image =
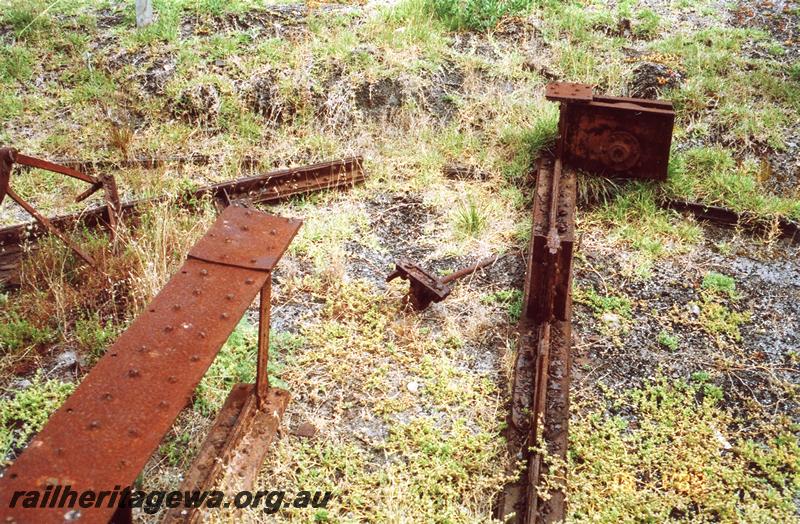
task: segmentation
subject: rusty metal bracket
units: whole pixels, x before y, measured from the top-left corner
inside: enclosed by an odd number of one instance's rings
[[[591,86],[586,84],[554,83],[546,87],[546,99],[561,102],[560,131],[560,142],[563,149],[559,156],[565,164],[577,169],[610,177],[634,178],[656,180],[666,180],[675,113],[671,102],[619,97],[593,96]]]
[[[439,302],[443,300],[450,294],[452,290],[449,284],[497,261],[499,257],[489,257],[475,264],[440,278],[426,271],[418,265],[406,259],[396,260],[395,269],[385,280],[389,282],[397,278],[401,278],[409,281],[410,287],[407,297],[413,308],[420,311],[425,309],[433,302]]]
[[[300,221],[277,217],[254,210],[230,207],[222,213],[208,234],[200,240],[181,268],[132,324],[107,351],[72,394],[0,479],[0,516],[8,522],[63,522],[68,508],[9,508],[10,496],[17,490],[43,490],[49,485],[69,485],[74,491],[102,491],[131,485],[157,447],[245,311],[259,293],[261,298],[258,361],[256,385],[247,386],[247,394],[235,390],[234,406],[238,418],[228,436],[216,449],[235,450],[243,443],[254,442],[250,429],[261,435],[276,428],[289,394],[269,388],[267,376],[269,307],[271,272],[301,225]],[[116,508],[96,507],[81,510],[81,522],[108,522]],[[239,466],[254,476],[261,463],[239,461]],[[226,245],[232,247],[230,265],[222,256]]]
[[[0,202],[1,204],[6,194],[26,211],[50,233],[58,237],[80,257],[91,266],[96,266],[95,261],[62,232],[48,219],[42,215],[10,187],[11,174],[14,164],[17,164],[58,173],[89,183],[92,186],[77,197],[75,201],[80,202],[101,188],[105,189],[105,201],[108,214],[112,240],[115,238],[117,222],[121,207],[116,184],[112,176],[104,175],[97,177],[83,173],[72,168],[20,153],[15,148],[4,147],[0,149]]]

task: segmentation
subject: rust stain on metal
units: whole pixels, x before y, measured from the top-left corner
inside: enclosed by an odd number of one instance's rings
[[[426,309],[431,303],[443,301],[453,290],[448,284],[472,273],[495,262],[498,257],[490,257],[470,266],[440,278],[428,272],[418,265],[406,259],[402,259],[395,262],[395,270],[385,280],[389,282],[397,278],[408,280],[410,285],[408,299],[413,308],[420,311]]]
[[[538,172],[533,205],[533,219],[523,305],[525,316],[539,322],[554,318],[565,321],[570,307],[571,272],[575,235],[574,217],[576,206],[576,191],[577,183],[574,170],[569,169],[563,170],[560,176],[556,177],[554,172],[557,163],[542,159]]]
[[[62,521],[65,509],[32,509],[9,508],[9,495],[18,490],[37,490],[53,483],[71,486],[75,490],[113,490],[115,486],[131,485],[179,413],[189,401],[193,391],[242,316],[272,274],[257,264],[249,267],[225,264],[190,256],[146,309],[107,351],[61,408],[54,413],[46,425],[0,480],[0,515],[21,522]],[[278,261],[301,224],[257,211],[228,208],[218,219],[212,230],[221,232],[227,226],[238,228],[239,242],[250,240],[251,251],[261,260]],[[92,508],[83,512],[81,522],[107,522],[115,508]],[[283,234],[270,244],[261,243],[261,233],[279,228]],[[207,236],[202,241],[215,238],[204,255],[218,256],[216,238]]]
[[[189,252],[189,257],[209,262],[265,271],[271,271],[284,251],[276,249],[280,246],[288,246],[299,228],[300,221],[288,218],[271,220],[267,225],[260,216],[260,212],[240,207],[228,207],[203,238],[198,241]],[[254,254],[254,246],[264,247],[263,251]]]

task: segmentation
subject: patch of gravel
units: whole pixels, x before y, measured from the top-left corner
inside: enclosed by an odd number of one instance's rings
[[[610,294],[624,294],[634,303],[628,332],[616,343],[601,330],[602,323],[586,306],[576,303],[574,309],[576,359],[574,380],[584,388],[601,381],[619,391],[640,386],[644,381],[660,374],[675,379],[689,380],[693,372],[704,371],[710,373],[715,383],[725,388],[726,400],[734,410],[745,410],[753,399],[767,412],[786,414],[800,420],[797,400],[790,390],[800,382],[800,368],[797,364],[797,349],[800,345],[800,263],[797,258],[800,248],[784,244],[773,246],[769,251],[752,240],[736,237],[734,232],[711,227],[713,236],[735,246],[732,254],[720,254],[711,240],[684,255],[655,262],[651,279],[633,280],[622,276],[621,267],[627,253],[610,253],[590,245],[581,247],[587,262],[576,264],[575,285],[594,287],[601,294],[608,288]],[[718,345],[699,323],[699,309],[692,303],[701,301],[700,284],[705,274],[712,271],[734,277],[740,299],[726,304],[731,310],[751,312],[751,319],[741,326],[741,341]],[[678,348],[673,351],[660,345],[656,337],[664,329],[676,335],[679,341]],[[685,317],[690,322],[675,322],[675,316]]]

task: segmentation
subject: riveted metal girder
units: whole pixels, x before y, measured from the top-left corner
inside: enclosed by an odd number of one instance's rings
[[[271,275],[269,271],[287,247],[301,223],[251,210],[230,207],[221,214],[211,231],[240,231],[238,239],[251,238],[249,250],[258,261],[269,261],[247,268],[190,257],[143,312],[107,351],[80,385],[0,479],[0,516],[10,522],[63,522],[67,509],[51,508],[43,509],[9,508],[10,498],[15,491],[43,490],[49,485],[69,485],[74,491],[91,490],[98,492],[131,485],[191,397],[193,391],[242,316]],[[109,522],[115,508],[94,507],[81,510],[80,522]],[[208,251],[200,250],[200,255],[215,259],[217,247],[207,234],[198,245],[208,245]],[[282,231],[272,242],[259,242],[260,235],[273,229]],[[244,245],[238,245],[237,256],[244,256]]]

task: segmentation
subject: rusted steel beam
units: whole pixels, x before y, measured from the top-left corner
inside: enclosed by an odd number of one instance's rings
[[[277,170],[263,174],[197,188],[178,201],[177,205],[187,205],[198,199],[207,197],[216,200],[225,200],[226,206],[230,202],[253,203],[275,203],[296,195],[329,189],[343,189],[362,183],[365,179],[363,159],[359,156],[306,166]],[[16,284],[16,271],[22,251],[21,246],[24,242],[34,240],[47,232],[35,222],[30,222],[0,229],[0,285]],[[53,225],[63,231],[74,227],[97,228],[107,228],[111,222],[108,204],[82,212],[48,219]],[[135,216],[148,206],[167,200],[167,196],[149,199],[143,199],[120,204],[117,216],[121,218]]]
[[[530,449],[546,449],[549,455],[566,460],[570,363],[571,297],[572,259],[574,242],[576,195],[576,176],[574,170],[561,166],[559,161],[541,160],[539,165],[534,196],[533,223],[521,318],[518,328],[519,339],[514,371],[508,429],[506,433],[510,455],[524,457],[524,469],[520,478],[506,487],[499,508],[500,516],[517,523],[557,522],[563,518],[565,511],[563,487],[543,493],[540,486],[543,473],[559,476],[562,472],[549,471],[541,453]]]
[[[506,487],[500,511],[503,516],[514,514],[514,523],[556,522],[564,515],[563,490],[555,490],[546,494],[540,493],[541,475],[548,471],[540,452],[531,452],[530,448],[545,449],[563,459],[566,455],[566,432],[569,413],[568,408],[569,379],[572,259],[575,233],[576,179],[574,170],[565,167],[557,160],[540,160],[533,206],[533,224],[525,287],[509,419],[508,443],[512,454],[526,457],[522,478]]]
[[[193,391],[242,316],[269,278],[272,270],[300,227],[300,222],[238,207],[229,207],[220,216],[209,232],[194,246],[184,264],[143,312],[107,351],[72,394],[0,479],[0,517],[10,522],[63,522],[68,510],[61,508],[10,508],[9,503],[15,491],[43,490],[49,485],[68,485],[75,491],[109,491],[132,484],[180,412],[190,400]],[[116,507],[81,508],[81,522],[108,522]]]
[[[574,215],[576,208],[576,192],[577,182],[574,170],[561,168],[561,176],[555,177],[555,169],[559,163],[543,159],[539,166],[533,205],[533,223],[523,304],[525,316],[539,322],[554,318],[566,320],[570,307],[571,295],[571,272],[575,235]]]
[[[690,213],[698,219],[713,222],[721,225],[733,227],[741,227],[752,230],[761,231],[769,230],[773,226],[777,227],[781,237],[793,242],[800,242],[800,223],[781,217],[768,218],[745,212],[738,212],[727,208],[682,200],[668,198],[660,202],[662,207],[680,212]]]
[[[263,408],[258,408],[254,384],[238,384],[230,393],[190,468],[179,488],[180,492],[199,491],[208,491],[222,487],[234,492],[252,487],[271,443],[275,436],[289,399],[289,394],[283,390],[272,388],[268,390]],[[194,523],[202,520],[201,508],[179,508],[171,508],[162,519],[163,523]],[[219,486],[226,479],[233,479],[239,486]]]

